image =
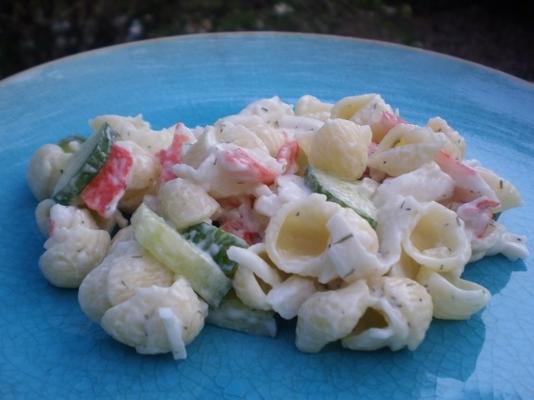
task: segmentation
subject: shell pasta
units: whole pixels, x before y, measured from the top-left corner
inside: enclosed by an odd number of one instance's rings
[[[261,336],[275,337],[280,319],[296,319],[295,346],[303,352],[318,352],[334,341],[351,351],[416,349],[423,342],[433,319],[466,320],[490,305],[491,291],[461,276],[471,262],[500,253],[512,261],[528,257],[527,238],[496,222],[499,214],[521,204],[520,192],[512,183],[475,160],[466,160],[466,140],[444,118],[432,117],[423,127],[408,121],[379,94],[369,93],[324,100],[305,94],[292,105],[277,97],[256,100],[235,114],[218,119],[209,125],[188,127],[183,121],[157,131],[140,116],[101,115],[90,121],[91,135],[41,146],[30,160],[27,177],[29,188],[39,202],[34,213],[38,227],[46,239],[39,265],[44,277],[57,287],[78,288],[78,301],[83,312],[113,338],[143,354],[171,353],[175,359],[187,358],[187,347],[207,324]]]

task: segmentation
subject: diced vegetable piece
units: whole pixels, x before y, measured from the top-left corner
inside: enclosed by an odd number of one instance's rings
[[[111,150],[114,138],[116,135],[106,123],[102,128],[94,133],[82,144],[80,149],[69,161],[64,171],[55,186],[52,196],[55,201],[61,204],[68,205],[74,201],[88,184],[98,173],[105,163]]]
[[[159,261],[177,274],[186,278],[197,293],[212,306],[217,306],[232,286],[231,280],[227,278],[219,267],[210,256],[192,244],[171,227],[160,217],[142,203],[132,217],[132,223],[137,241],[151,254]]]
[[[183,234],[185,238],[210,255],[228,277],[233,277],[237,267],[237,263],[229,259],[227,255],[227,251],[231,246],[235,246],[244,248],[248,247],[247,243],[240,238],[234,235],[212,225],[205,223],[201,223],[186,230]]]
[[[366,193],[359,189],[359,182],[350,182],[342,180],[310,166],[306,171],[305,180],[306,185],[314,192],[326,195],[328,200],[337,203],[343,207],[351,208],[359,214],[362,218],[366,219],[374,229],[377,224],[376,220],[377,216],[377,212],[376,208]]]
[[[73,152],[73,150],[71,147],[71,143],[74,142],[78,143],[80,146],[87,139],[83,136],[79,135],[72,135],[67,137],[66,137],[59,141],[57,144],[63,151],[69,153]]]
[[[116,210],[118,202],[124,194],[127,186],[128,177],[133,165],[133,158],[131,153],[127,150],[117,145],[113,145],[107,160],[96,176],[92,179],[82,192],[80,196],[87,207],[97,212],[101,217],[106,218],[110,217]]]
[[[272,337],[276,336],[277,327],[273,312],[267,311],[255,310],[248,307],[235,297],[231,296],[224,299],[218,308],[210,308],[206,322],[210,324],[224,328],[238,331],[260,336],[268,336]]]

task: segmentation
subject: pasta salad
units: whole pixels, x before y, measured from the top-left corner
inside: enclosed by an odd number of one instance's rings
[[[331,105],[306,94],[292,106],[276,97],[254,101],[237,114],[221,118],[212,125],[191,128],[179,123],[157,132],[140,116],[101,115],[89,122],[93,132],[89,137],[73,136],[38,149],[30,161],[27,177],[30,189],[39,202],[35,212],[37,224],[47,239],[38,265],[48,282],[61,288],[77,288],[81,310],[115,339],[144,354],[171,353],[177,359],[186,358],[186,348],[207,323],[256,335],[276,336],[278,319],[296,319],[296,347],[303,352],[317,352],[334,341],[351,350],[416,349],[423,340],[432,318],[466,320],[486,306],[492,296],[484,286],[461,278],[468,263],[499,253],[511,260],[527,258],[527,237],[511,233],[497,220],[501,212],[521,204],[520,194],[512,184],[475,160],[464,160],[465,140],[442,117],[431,118],[423,127],[406,122],[378,93],[346,97]]]

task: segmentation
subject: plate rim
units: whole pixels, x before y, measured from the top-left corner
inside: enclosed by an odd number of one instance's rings
[[[8,76],[0,80],[0,89],[25,76],[41,69],[55,64],[59,64],[72,59],[86,57],[101,53],[105,53],[120,48],[132,47],[149,44],[157,42],[178,41],[186,41],[204,38],[227,37],[247,36],[251,37],[284,36],[300,37],[323,40],[328,40],[351,41],[351,42],[372,44],[383,47],[390,47],[399,49],[410,52],[421,53],[450,60],[459,63],[464,63],[475,69],[481,69],[501,76],[517,84],[523,85],[525,89],[534,91],[534,82],[529,81],[504,71],[456,56],[440,52],[407,45],[398,43],[374,39],[319,33],[296,32],[284,31],[235,31],[196,33],[164,36],[121,43],[111,45],[88,50],[54,59],[31,67]]]

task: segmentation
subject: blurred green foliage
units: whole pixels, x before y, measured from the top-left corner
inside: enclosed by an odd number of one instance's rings
[[[180,1],[160,0],[116,0],[71,1],[63,0],[0,0],[0,77],[48,60],[90,49],[133,40],[189,33],[252,30],[295,31],[337,34],[385,40],[442,51],[491,65],[534,80],[533,7],[526,2],[519,2],[513,7],[494,6],[483,1],[369,0],[286,0],[281,1],[253,0],[184,0]]]

